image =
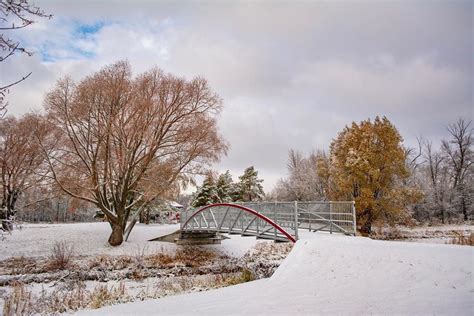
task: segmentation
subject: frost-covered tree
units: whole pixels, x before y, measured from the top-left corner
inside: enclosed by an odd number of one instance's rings
[[[462,213],[464,220],[468,220],[468,216],[470,212],[472,201],[471,191],[468,185],[472,184],[474,156],[472,148],[473,140],[473,130],[470,126],[472,122],[467,122],[460,118],[456,123],[448,126],[448,132],[450,133],[451,139],[442,141],[442,149],[447,165],[449,169],[452,183],[451,201],[454,207]]]
[[[312,152],[308,157],[304,157],[300,152],[293,150],[289,150],[289,157],[287,166],[289,174],[287,178],[279,180],[276,187],[273,192],[273,198],[277,200],[290,201],[298,200],[301,201],[322,200],[326,200],[326,193],[328,185],[328,158],[323,151]]]
[[[219,200],[219,202],[229,202],[233,201],[232,197],[234,185],[232,177],[228,169],[226,172],[220,175],[219,176],[217,180],[216,187],[217,193]]]
[[[217,189],[216,182],[214,175],[208,174],[204,180],[202,186],[199,187],[195,195],[191,204],[194,207],[199,207],[211,204],[220,202],[220,201]]]
[[[262,184],[263,180],[258,178],[258,171],[255,170],[253,166],[246,168],[243,175],[239,177],[239,182],[238,184],[240,196],[240,201],[262,201],[265,195],[264,193]]]
[[[422,168],[421,179],[426,181],[421,181],[424,194],[424,201],[428,218],[431,222],[431,217],[434,215],[440,215],[442,222],[445,224],[449,190],[449,172],[446,165],[446,161],[441,152],[434,150],[431,142],[426,142],[423,156],[424,160]]]

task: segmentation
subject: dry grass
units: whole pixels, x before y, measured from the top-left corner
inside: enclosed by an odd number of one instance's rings
[[[230,276],[226,279],[224,279],[224,283],[228,285],[235,285],[248,282],[253,281],[257,278],[255,276],[250,270],[246,269],[243,269],[239,274]]]
[[[53,246],[50,253],[48,267],[51,270],[62,270],[68,268],[72,262],[72,258],[74,253],[73,245],[65,241],[57,241]]]
[[[116,287],[113,286],[109,288],[107,285],[99,285],[90,293],[89,298],[90,302],[88,306],[95,309],[99,308],[103,306],[121,302],[126,302],[130,300],[126,292],[125,285],[122,280]]]
[[[3,311],[3,315],[8,316],[18,315],[22,315],[26,314],[31,307],[31,293],[26,289],[25,285],[21,283],[18,283],[13,286],[13,291],[5,298],[4,302]]]
[[[276,243],[260,242],[255,245],[253,249],[248,252],[244,255],[244,259],[248,262],[252,262],[260,258],[265,258],[271,260],[280,260],[286,257],[293,247],[293,243]]]
[[[5,298],[5,302],[2,315],[11,316],[38,314],[53,314],[76,311],[80,309],[89,308],[95,309],[107,305],[132,301],[127,294],[123,280],[118,285],[109,287],[106,285],[98,285],[91,291],[87,291],[84,282],[78,282],[66,283],[49,293],[43,290],[39,296],[32,295],[23,284],[19,284],[15,285],[12,292]]]
[[[373,230],[369,236],[371,239],[382,240],[402,240],[408,238],[398,227],[392,227],[378,226]]]
[[[101,256],[93,257],[91,261],[90,260],[88,265],[90,269],[97,268],[104,270],[110,271],[117,270],[121,270],[130,267],[134,262],[134,258],[130,256],[117,256],[99,255]]]
[[[2,274],[8,274],[13,275],[29,273],[36,270],[38,265],[37,261],[35,259],[22,256],[20,257],[13,257],[0,262],[0,267],[2,270]]]
[[[148,256],[145,258],[146,264],[151,266],[158,267],[168,267],[178,265],[182,265],[188,267],[199,267],[204,265],[210,262],[215,259],[218,255],[214,252],[210,250],[204,248],[196,247],[189,246],[189,247],[178,248],[175,253],[171,253],[163,250],[159,253]]]
[[[457,237],[456,235],[452,240],[446,243],[450,244],[461,245],[474,246],[474,232],[471,232],[470,235],[467,236],[460,233],[456,233]]]
[[[204,291],[209,289],[229,286],[251,281],[263,277],[271,275],[278,265],[280,260],[291,250],[292,244],[259,243],[238,265],[236,261],[206,248],[189,246],[178,248],[174,251],[162,249],[158,254],[146,255],[145,248],[136,252],[134,256],[97,256],[81,265],[81,259],[76,257],[76,262],[72,264],[73,248],[63,242],[55,244],[49,258],[38,261],[22,257],[14,258],[1,262],[0,266],[3,270],[12,269],[17,272],[23,271],[22,265],[36,266],[35,271],[44,270],[46,266],[55,270],[68,268],[70,272],[79,271],[84,268],[112,276],[118,270],[124,270],[116,274],[123,280],[113,286],[101,282],[92,289],[87,290],[83,276],[76,278],[76,274],[71,274],[75,278],[64,278],[64,272],[50,273],[60,277],[52,287],[47,287],[40,293],[35,295],[30,292],[25,284],[15,284],[4,298],[5,301],[3,315],[51,314],[68,313],[87,308],[98,308],[108,305],[171,295],[188,292]],[[149,284],[138,293],[131,295],[127,294],[126,279],[140,280],[154,275],[150,271],[166,272],[168,269],[171,274],[156,279],[154,284]],[[262,268],[270,272],[261,273]]]

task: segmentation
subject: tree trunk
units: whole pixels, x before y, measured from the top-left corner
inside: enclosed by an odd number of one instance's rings
[[[366,221],[361,227],[361,232],[363,236],[367,236],[371,234],[371,224],[373,224],[369,221]]]
[[[135,225],[137,221],[137,220],[135,217],[130,223],[126,229],[125,229],[124,233],[125,241],[128,241],[128,238],[131,232],[131,231]]]
[[[443,204],[441,207],[441,214],[442,224],[445,224],[445,209]]]
[[[466,203],[464,195],[462,195],[461,198],[461,205],[463,217],[464,221],[467,221],[468,220],[468,216]]]
[[[118,246],[122,244],[123,240],[123,230],[122,225],[113,223],[111,223],[112,228],[112,232],[108,240],[109,244],[112,246]]]
[[[367,213],[367,214],[366,218],[361,227],[361,231],[362,235],[367,236],[371,234],[371,227],[373,219],[372,212],[371,210],[367,210],[363,213]]]

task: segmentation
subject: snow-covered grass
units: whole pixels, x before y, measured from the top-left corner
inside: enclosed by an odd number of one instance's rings
[[[179,225],[169,225],[153,224],[149,225],[137,224],[130,236],[128,241],[117,247],[108,246],[107,240],[111,232],[110,226],[104,222],[97,223],[55,224],[29,224],[23,225],[21,230],[14,230],[11,235],[7,235],[5,240],[0,241],[0,261],[12,257],[44,257],[49,255],[56,242],[63,241],[72,245],[76,255],[86,256],[95,255],[135,255],[140,252],[150,254],[161,251],[163,248],[172,250],[176,249],[176,245],[172,243],[160,242],[147,242],[151,239],[179,230]],[[212,245],[206,246],[239,258],[247,251],[256,244],[255,238],[242,238],[232,235],[220,245]]]
[[[82,223],[84,224],[37,225],[24,225],[21,230],[16,230],[0,243],[0,284],[5,286],[0,288],[0,311],[5,306],[4,313],[13,314],[22,306],[24,313],[55,313],[63,311],[72,311],[84,308],[96,308],[106,305],[160,297],[179,293],[205,290],[232,285],[271,275],[290,250],[292,244],[276,245],[269,241],[258,241],[254,238],[242,238],[235,236],[223,240],[222,244],[197,247],[187,246],[178,246],[172,243],[148,241],[153,238],[171,233],[178,229],[178,225],[137,225],[131,235],[129,240],[118,247],[111,247],[106,242],[110,229],[107,223]],[[13,307],[13,311],[7,309]]]
[[[474,225],[455,225],[451,224],[449,225],[443,225],[407,227],[408,226],[382,227],[376,228],[373,232],[370,237],[374,239],[387,240],[399,240],[420,242],[427,243],[458,244],[469,244],[469,242],[474,236]]]
[[[342,236],[301,232],[301,237],[289,255],[270,279],[264,279],[225,288],[198,293],[185,294],[154,300],[112,306],[93,311],[89,310],[80,312],[81,315],[142,315],[158,313],[168,315],[197,315],[262,314],[266,315],[329,314],[427,314],[450,315],[472,315],[474,308],[474,287],[473,270],[474,248],[462,246],[374,240],[367,238]]]

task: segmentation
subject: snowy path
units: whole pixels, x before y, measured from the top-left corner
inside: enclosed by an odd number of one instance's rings
[[[125,314],[143,315],[145,314],[216,315],[238,314],[242,315],[257,314],[273,315],[318,314],[425,314],[472,315],[474,311],[474,288],[473,271],[474,247],[386,241],[376,241],[366,238],[303,233],[302,239],[297,243],[288,257],[271,278],[206,292],[194,293],[141,302],[112,306],[97,310],[84,310],[80,314],[114,315]]]

